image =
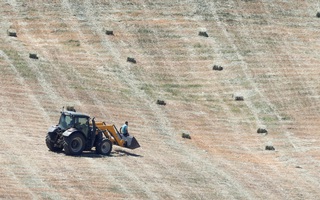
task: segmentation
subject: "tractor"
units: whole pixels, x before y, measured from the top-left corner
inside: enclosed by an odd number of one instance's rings
[[[133,136],[129,135],[125,136],[118,131],[115,125],[109,125],[104,122],[95,122],[95,118],[91,119],[89,115],[84,114],[77,112],[68,110],[66,111],[63,110],[61,113],[59,122],[57,125],[49,127],[46,137],[46,144],[49,149],[54,152],[59,152],[64,150],[65,154],[70,155],[80,155],[84,151],[90,151],[94,146],[97,154],[108,155],[111,153],[113,145],[117,145],[125,148],[134,149],[140,147],[139,143],[137,141]]]

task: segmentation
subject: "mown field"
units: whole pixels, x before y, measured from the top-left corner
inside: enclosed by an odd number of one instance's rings
[[[103,0],[81,1],[39,1],[4,0],[0,2],[0,116],[0,134],[0,174],[2,183],[0,187],[0,199],[318,199],[320,195],[320,150],[319,145],[320,93],[320,53],[320,19],[316,15],[320,10],[319,1],[285,0],[198,0],[144,1],[140,0],[112,1]],[[141,148],[132,150],[114,146],[111,156],[102,156],[95,154],[94,150],[75,157],[48,151],[44,140],[49,127],[57,123],[62,106],[74,106],[78,111],[119,127],[129,120],[129,132],[139,140]],[[269,134],[257,134],[257,128],[267,129]],[[213,70],[214,65],[223,66],[223,71]],[[181,137],[182,133],[190,134],[190,140]],[[167,105],[157,105],[157,100],[164,100]],[[265,150],[265,146],[274,146],[274,151]],[[30,53],[37,54],[38,59],[29,58]],[[136,59],[136,63],[127,62],[128,57]],[[8,36],[8,32],[15,32],[17,37]],[[198,32],[206,32],[208,37],[201,36]],[[114,35],[107,35],[105,31],[113,31]],[[243,97],[243,101],[236,101],[235,97]]]

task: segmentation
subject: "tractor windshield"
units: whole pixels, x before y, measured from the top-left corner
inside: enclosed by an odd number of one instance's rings
[[[59,121],[59,127],[64,130],[69,129],[67,128],[73,127],[74,121],[72,116],[68,115],[62,114]]]

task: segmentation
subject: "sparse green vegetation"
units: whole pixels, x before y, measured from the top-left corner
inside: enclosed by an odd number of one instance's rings
[[[288,119],[288,121],[292,120],[292,117],[285,114],[283,115],[282,115],[281,119],[285,121],[287,121]]]
[[[181,35],[179,35],[172,33],[169,32],[165,33],[159,36],[160,38],[173,39],[177,39],[181,38]]]
[[[269,114],[274,112],[274,109],[269,106],[266,102],[260,101],[256,101],[258,102],[254,102],[254,107],[255,105],[256,109],[260,111],[260,113],[265,114]]]
[[[154,90],[154,88],[151,84],[145,83],[143,83],[140,87],[140,89],[144,91],[146,93],[151,96],[154,96],[152,95],[155,91]]]
[[[13,50],[9,50],[3,49],[4,52],[9,58],[12,62],[13,65],[16,69],[20,76],[21,76],[26,79],[32,80],[36,79],[36,75],[34,71],[29,67],[27,62],[25,61],[23,57],[21,57],[19,53],[17,51]]]
[[[78,40],[71,39],[64,42],[64,44],[68,46],[71,46],[76,47],[80,46],[80,41]]]
[[[132,92],[131,90],[126,88],[122,88],[121,90],[120,88],[120,92],[125,96],[129,96],[133,93]]]
[[[173,97],[180,96],[181,92],[179,89],[172,87],[167,87],[169,88],[164,88],[166,92],[170,93]]]
[[[240,109],[238,105],[234,105],[231,107],[231,111],[234,113],[241,113],[241,107]]]
[[[192,46],[195,48],[202,48],[204,46],[202,44],[198,43],[197,43]]]
[[[163,84],[162,87],[165,88],[177,88],[182,87],[178,84],[166,83],[167,84]]]
[[[264,117],[263,115],[262,120],[267,123],[267,122],[271,123],[269,122],[274,122],[278,121],[277,117],[272,115],[267,115],[265,116]]]
[[[139,28],[138,31],[138,33],[143,34],[152,34],[155,32],[153,30],[145,28]]]

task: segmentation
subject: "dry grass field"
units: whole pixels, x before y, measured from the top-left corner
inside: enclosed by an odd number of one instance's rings
[[[0,176],[2,183],[0,187],[0,199],[193,199],[319,199],[320,195],[320,78],[320,19],[316,15],[320,8],[319,0],[181,0],[126,0],[122,1],[100,0],[55,0],[51,1],[35,0],[2,0],[0,4],[0,119]],[[131,150],[115,146],[110,156],[96,155],[94,151],[75,157],[49,151],[44,141],[49,127],[57,123],[62,106],[74,106],[79,111],[94,116],[97,120],[115,124],[119,127],[125,120],[129,121],[129,129],[139,142],[142,148]],[[257,134],[258,127],[268,129],[268,134]],[[221,71],[213,70],[213,64],[224,67]],[[183,133],[190,134],[191,140],[180,137]],[[29,53],[37,53],[38,59],[29,58]],[[8,30],[16,32],[17,37],[8,36]],[[165,100],[166,106],[156,104],[157,100]],[[266,151],[265,146],[274,146],[274,151]],[[127,57],[135,58],[136,63],[127,62]],[[244,101],[235,101],[235,96],[242,96]],[[200,36],[198,32],[206,32],[208,37]],[[114,35],[107,35],[106,30],[113,31]]]

